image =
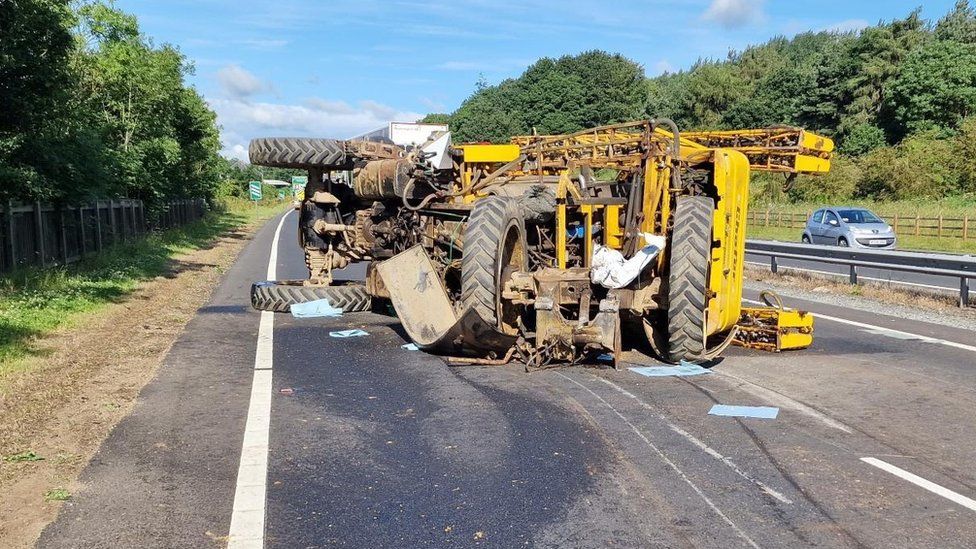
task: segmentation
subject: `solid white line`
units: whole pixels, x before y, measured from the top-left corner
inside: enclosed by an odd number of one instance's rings
[[[759,549],[759,546],[709,499],[699,487],[672,461],[635,426],[608,402],[587,387],[557,371],[556,374],[579,386],[605,405],[625,424],[631,428],[659,458],[675,472],[685,483],[689,485],[706,504],[717,515],[727,524],[745,541],[753,548]]]
[[[272,395],[273,338],[274,312],[262,311],[259,325],[252,386],[239,467],[228,539],[228,549],[263,548],[264,544],[266,490]],[[274,234],[267,270],[267,279],[271,280],[276,277],[279,239],[284,222],[291,211],[282,215]]]
[[[945,287],[941,286],[888,279],[866,276],[859,274],[857,278],[867,280],[902,285],[949,291],[957,291],[959,288]],[[779,269],[793,270],[797,271],[848,278],[850,274],[844,273],[831,272],[813,269],[806,269],[794,266],[778,265]],[[746,261],[747,264],[759,266],[769,267],[769,263],[760,262]]]
[[[896,339],[905,340],[916,340],[927,343],[933,343],[968,351],[972,352],[976,352],[976,346],[968,345],[951,341],[883,327],[854,321],[827,315],[820,313],[812,313],[814,317],[862,328],[876,335],[882,335]],[[757,301],[743,298],[742,301],[754,304],[765,305],[764,303]]]
[[[791,500],[781,493],[740,469],[737,464],[690,433],[672,423],[662,414],[630,392],[605,378],[595,377],[600,381],[608,385],[620,393],[634,400],[643,408],[649,411],[668,426],[670,430],[683,437],[693,445],[700,449],[710,456],[724,464],[740,477],[755,485],[761,490],[782,503],[787,504],[793,504]]]
[[[972,511],[976,511],[976,501],[902,469],[879,459],[871,457],[861,457],[862,461],[885,471],[901,478],[935,494],[950,500]]]

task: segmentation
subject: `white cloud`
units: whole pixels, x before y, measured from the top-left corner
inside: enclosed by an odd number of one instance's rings
[[[703,16],[704,19],[715,22],[726,28],[737,28],[760,22],[765,18],[762,8],[763,0],[713,0]]]
[[[868,21],[861,19],[848,19],[828,26],[823,28],[824,31],[843,33],[860,31],[871,25]]]
[[[254,95],[272,90],[272,86],[236,64],[232,64],[224,67],[217,71],[216,76],[223,92],[229,97],[236,99],[245,99]]]
[[[354,105],[345,102],[316,98],[307,100],[302,104],[290,104],[255,102],[247,101],[243,98],[223,98],[210,100],[210,105],[217,113],[225,147],[222,153],[227,157],[247,160],[247,147],[251,138],[271,136],[307,136],[337,138],[348,138],[381,127],[391,121],[417,121],[425,115],[419,113],[404,111],[370,100],[364,100]]]

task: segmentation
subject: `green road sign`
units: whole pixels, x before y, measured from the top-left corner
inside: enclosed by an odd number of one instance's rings
[[[263,196],[262,189],[262,185],[260,181],[252,181],[249,184],[250,199],[254,201],[258,201],[262,200]]]
[[[280,200],[284,200],[286,192],[284,191],[283,190],[278,192],[278,199]]]
[[[304,189],[307,184],[308,180],[308,176],[292,176],[291,180],[292,184],[292,193],[295,198],[299,198],[303,197]]]

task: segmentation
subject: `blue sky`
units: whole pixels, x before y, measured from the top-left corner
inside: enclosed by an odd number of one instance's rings
[[[698,57],[722,58],[731,50],[807,30],[835,29],[850,30],[908,14],[921,0],[810,1],[751,0],[435,0],[117,0],[118,7],[138,16],[143,28],[156,42],[176,44],[197,66],[192,80],[218,114],[226,156],[245,158],[249,138],[265,135],[306,135],[345,138],[395,120],[411,120],[430,112],[452,112],[473,90],[480,73],[491,83],[518,75],[536,59],[595,49],[619,52],[643,65],[649,76],[689,67]],[[938,18],[951,9],[954,0],[925,1],[923,17]]]

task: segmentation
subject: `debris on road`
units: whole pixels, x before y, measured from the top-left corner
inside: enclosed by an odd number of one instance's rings
[[[728,417],[740,417],[766,419],[776,419],[779,412],[779,407],[751,406],[739,406],[715,404],[707,414]]]
[[[296,303],[290,306],[290,311],[293,317],[298,318],[331,317],[337,317],[342,316],[343,310],[333,306],[328,299],[322,299],[303,303]]]
[[[633,367],[628,369],[638,374],[648,377],[692,376],[712,373],[711,370],[704,368],[699,365],[682,360],[677,366],[661,366]]]
[[[283,388],[279,390],[279,393],[286,396],[290,396],[294,394],[295,390],[292,388]]]
[[[368,336],[368,332],[360,329],[350,329],[352,330],[330,331],[329,333],[330,337],[337,338],[346,338]]]
[[[402,345],[401,348],[410,351],[418,351],[419,347],[414,343],[409,343]]]

